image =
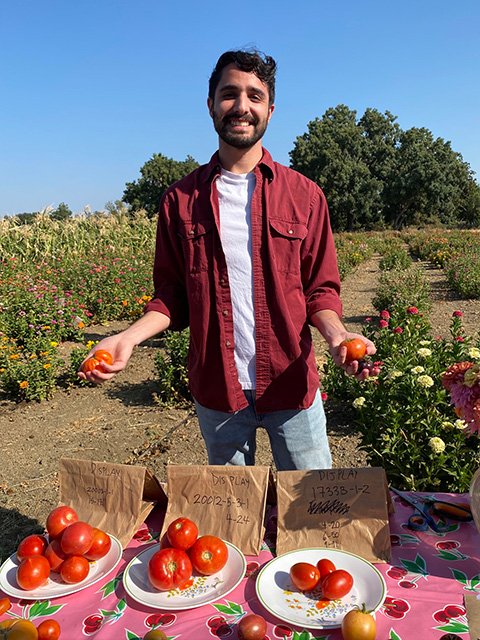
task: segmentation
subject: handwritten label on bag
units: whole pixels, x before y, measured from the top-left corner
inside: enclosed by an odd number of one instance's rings
[[[238,467],[218,465],[202,466],[172,465],[167,467],[167,480],[168,502],[162,533],[164,535],[170,523],[182,515],[196,522],[200,535],[214,535],[232,543],[248,555],[259,555],[264,529],[264,517],[268,484],[270,471],[269,467]]]
[[[126,465],[87,460],[61,458],[60,463],[60,489],[59,496],[60,504],[71,506],[77,513],[80,519],[117,537],[124,548],[156,504],[166,506],[166,496],[158,480],[146,467],[134,465]]]
[[[277,556],[295,549],[313,547],[324,547],[350,551],[372,562],[388,562],[391,555],[388,511],[390,498],[384,470],[379,468],[358,468],[354,469],[338,469],[278,472],[277,479],[278,521],[277,546]]]

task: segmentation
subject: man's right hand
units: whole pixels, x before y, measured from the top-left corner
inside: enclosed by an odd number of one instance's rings
[[[135,345],[123,332],[109,337],[102,340],[93,347],[81,364],[77,375],[83,380],[87,380],[95,384],[100,384],[110,379],[117,373],[125,368]],[[95,352],[101,349],[107,351],[111,354],[113,362],[109,364],[102,362],[102,370],[98,369],[94,369],[86,372],[83,371],[83,366],[86,360],[95,356]]]
[[[168,329],[170,325],[170,318],[161,312],[153,311],[149,311],[124,331],[109,337],[105,338],[95,345],[81,364],[77,375],[83,380],[87,380],[95,384],[100,384],[110,379],[117,373],[125,368],[132,353],[135,346],[148,339]],[[84,363],[88,358],[93,356],[100,348],[107,351],[111,354],[113,362],[109,365],[102,361],[102,367],[103,371],[96,369],[86,372],[82,371],[82,367]]]

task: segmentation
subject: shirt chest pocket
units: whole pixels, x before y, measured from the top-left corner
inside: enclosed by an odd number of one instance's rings
[[[301,262],[300,258],[301,246],[303,240],[307,235],[308,230],[305,225],[299,222],[294,222],[272,218],[269,225],[271,252],[271,257],[276,267],[277,271],[286,273],[297,274],[301,273]]]
[[[213,246],[213,230],[214,224],[213,220],[202,220],[198,221],[185,222],[179,229],[179,235],[182,241],[182,245],[185,259],[185,268],[187,272],[192,273],[207,271],[212,258]]]

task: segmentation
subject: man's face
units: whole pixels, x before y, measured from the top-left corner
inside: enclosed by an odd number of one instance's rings
[[[207,104],[217,133],[224,142],[233,147],[246,149],[255,145],[263,136],[269,122],[275,106],[269,104],[268,86],[261,81],[255,74],[242,71],[234,64],[229,64],[223,71],[215,92],[214,100],[208,99]]]

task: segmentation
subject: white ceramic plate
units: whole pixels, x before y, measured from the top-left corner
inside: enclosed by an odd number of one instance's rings
[[[118,539],[110,535],[112,545],[107,555],[97,561],[91,562],[88,576],[81,583],[71,584],[64,583],[59,574],[51,572],[47,583],[36,589],[27,591],[19,587],[16,578],[16,573],[19,562],[14,554],[4,562],[0,569],[0,589],[10,596],[25,600],[44,600],[68,595],[82,590],[101,580],[117,566],[122,556],[122,547]]]
[[[159,548],[158,544],[153,545],[132,559],[125,571],[123,577],[123,583],[126,591],[137,602],[156,609],[181,610],[193,609],[216,601],[222,598],[235,589],[245,575],[246,567],[246,561],[242,552],[237,547],[226,541],[228,549],[228,561],[222,570],[210,576],[194,576],[192,585],[186,588],[167,591],[159,591],[152,586],[148,579],[147,570],[149,560]]]
[[[262,568],[256,582],[257,595],[262,604],[268,611],[281,620],[303,628],[318,629],[340,627],[344,616],[356,604],[361,605],[365,602],[367,610],[377,611],[386,597],[386,584],[381,574],[372,564],[360,557],[348,552],[326,548],[309,548],[286,553],[274,559]],[[321,598],[321,589],[316,589],[310,592],[301,592],[293,586],[289,574],[290,569],[296,562],[308,562],[315,565],[322,558],[330,559],[338,569],[344,569],[352,575],[354,582],[352,589],[344,598],[330,601]]]

